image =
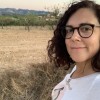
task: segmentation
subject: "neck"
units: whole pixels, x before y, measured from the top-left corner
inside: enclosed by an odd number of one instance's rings
[[[72,78],[78,78],[91,74],[96,72],[92,69],[91,64],[91,62],[84,62],[86,63],[82,62],[80,63],[76,63],[77,68],[75,72],[73,73]]]

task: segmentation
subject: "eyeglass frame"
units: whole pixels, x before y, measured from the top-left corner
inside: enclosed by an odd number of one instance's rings
[[[70,39],[73,35],[76,28],[77,30],[79,35],[83,38],[90,38],[88,37],[92,36],[94,29],[94,27],[100,27],[100,26],[94,25],[96,24],[86,23],[82,23],[78,26],[80,27],[74,27],[70,25],[67,25],[60,30],[65,29],[66,31],[66,27],[71,27],[73,31],[72,36],[68,38],[65,37],[61,31],[61,33],[65,39]],[[90,36],[87,37],[83,37],[81,34],[79,29],[81,29],[79,28],[85,25],[88,25],[92,27],[92,31]]]

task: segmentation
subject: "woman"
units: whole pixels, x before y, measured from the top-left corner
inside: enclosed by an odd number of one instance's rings
[[[67,69],[69,69],[73,63],[74,64],[75,64],[74,68],[72,69],[71,73],[67,74],[63,80],[57,85],[55,87],[52,92],[52,100],[100,100],[100,5],[99,5],[92,1],[86,0],[81,0],[83,1],[71,3],[73,4],[70,6],[59,21],[59,22],[56,29],[55,29],[53,38],[49,41],[48,48],[48,54],[51,61],[54,61],[55,65],[59,67],[66,65],[68,66]]]

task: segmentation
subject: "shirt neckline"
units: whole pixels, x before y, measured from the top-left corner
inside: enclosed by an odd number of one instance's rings
[[[71,78],[71,76],[76,70],[77,67],[76,64],[69,75],[69,79],[73,80],[84,79],[82,78],[87,78],[94,75],[99,74],[100,72],[96,72],[88,75],[82,76],[84,77],[75,78]]]

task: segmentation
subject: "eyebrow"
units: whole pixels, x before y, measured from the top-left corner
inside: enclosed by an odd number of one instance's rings
[[[78,26],[87,25],[95,25],[92,23],[82,23]]]
[[[95,25],[92,23],[80,23],[78,27],[84,25]],[[75,26],[69,25],[65,25],[68,27],[73,27]]]

